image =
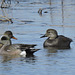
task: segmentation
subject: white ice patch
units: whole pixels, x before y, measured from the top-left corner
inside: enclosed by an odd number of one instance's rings
[[[22,51],[20,54],[21,56],[26,57],[26,51]]]

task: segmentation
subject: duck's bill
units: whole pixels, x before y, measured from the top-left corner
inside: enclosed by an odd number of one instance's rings
[[[13,36],[12,38],[16,40],[18,39]]]
[[[39,38],[42,38],[46,37],[48,36],[44,35]]]

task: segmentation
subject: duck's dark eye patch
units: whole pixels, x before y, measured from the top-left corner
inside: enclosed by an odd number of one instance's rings
[[[0,39],[2,40],[8,40],[7,37],[6,38],[5,36]]]

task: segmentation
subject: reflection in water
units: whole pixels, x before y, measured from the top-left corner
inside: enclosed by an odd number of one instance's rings
[[[62,11],[62,23],[64,26],[64,0],[61,1]]]
[[[56,54],[58,49],[57,49],[53,47],[43,47],[46,49],[47,53],[46,57],[47,56],[50,57],[51,56],[55,56]]]
[[[49,50],[49,53],[56,53],[58,49],[59,50],[63,50],[72,49],[69,47],[43,47],[48,50]]]
[[[16,57],[12,56],[14,57],[10,56],[3,56],[2,60],[3,58],[3,60],[0,64],[0,75],[7,75],[11,74],[12,75],[16,73],[20,74],[21,74],[21,75],[26,73],[24,72],[28,72],[29,73],[32,67],[28,66],[30,65],[34,65],[34,64],[36,61],[36,57],[35,56],[29,57],[30,56],[23,58],[25,57],[15,56]],[[17,58],[15,61],[14,58]],[[16,62],[16,60],[17,60],[17,61]],[[29,68],[29,69],[28,70],[28,68]],[[23,72],[23,73],[22,74],[22,72]]]
[[[20,61],[26,61],[24,62],[31,63],[31,62],[34,63],[36,59],[37,58],[33,55],[28,55],[25,57],[23,57],[19,55],[12,56],[12,55],[10,56],[6,55],[2,55],[2,63],[7,62],[16,58],[19,59],[17,58],[21,58]]]
[[[64,5],[66,4],[64,0],[57,1],[57,0],[56,1],[52,0],[50,0],[49,5],[51,6],[49,8],[45,7],[47,8],[41,8],[41,11],[39,8],[39,13],[40,11],[39,15],[43,16],[44,13],[41,13],[47,9],[50,9],[45,12],[50,12],[50,25],[55,26],[63,26],[61,27],[65,26],[63,27],[67,26],[71,26],[72,28],[72,24],[75,28],[74,24],[74,20],[75,16],[74,18],[74,13],[70,11],[74,11],[75,7],[70,4],[67,6],[68,5]],[[57,4],[54,3],[57,2]],[[60,5],[61,5],[61,6],[60,7]]]
[[[6,14],[5,9],[1,9],[3,16],[6,16],[5,12]]]
[[[34,56],[28,56],[25,58],[22,57],[20,60],[21,61],[23,61],[27,63],[35,63],[36,61],[36,56],[32,55]]]
[[[53,13],[52,15],[53,11],[52,10],[54,9],[50,9],[50,10],[51,22],[53,26]],[[53,7],[51,6],[52,4],[51,0],[50,1],[50,7]]]
[[[20,57],[19,55],[11,56],[6,55],[2,55],[2,63],[12,60],[12,59]]]
[[[49,57],[54,56],[55,57],[57,53],[67,51],[72,49],[68,48],[63,48],[51,47],[43,47],[46,49],[47,55],[45,55]]]
[[[48,53],[56,53],[58,49],[54,47],[46,47],[44,48],[48,50]]]

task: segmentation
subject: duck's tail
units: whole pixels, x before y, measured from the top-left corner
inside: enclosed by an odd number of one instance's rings
[[[41,49],[29,48],[25,50],[27,54],[32,54],[37,51]]]

